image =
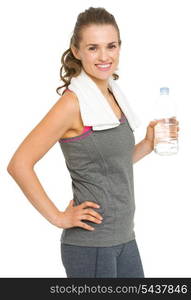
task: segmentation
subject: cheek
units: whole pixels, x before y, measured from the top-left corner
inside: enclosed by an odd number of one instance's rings
[[[113,60],[117,62],[119,59],[119,55],[120,53],[117,49],[116,51],[110,52],[110,56]]]
[[[114,54],[115,58],[119,60],[120,52],[118,49]]]
[[[83,58],[82,56],[82,61],[87,64],[88,63],[94,63],[97,58],[97,56],[96,55],[92,53],[93,54],[90,53],[86,54]]]
[[[90,53],[88,56],[90,62],[95,62],[96,61],[98,56],[97,53]]]
[[[110,58],[113,60],[114,64],[114,65],[118,65],[119,61],[119,56],[118,55],[114,55]]]

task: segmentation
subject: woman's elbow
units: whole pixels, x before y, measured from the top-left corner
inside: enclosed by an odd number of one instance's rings
[[[19,168],[20,170],[20,166],[18,162],[18,161],[11,160],[8,164],[7,167],[7,172],[12,176],[16,173]]]
[[[15,175],[21,172],[25,169],[33,168],[34,167],[30,164],[26,162],[15,159],[16,160],[11,160],[7,166],[7,171],[12,177],[17,176]]]

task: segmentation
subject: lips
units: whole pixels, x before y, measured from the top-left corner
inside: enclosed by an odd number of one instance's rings
[[[96,64],[96,66],[99,70],[104,71],[108,71],[111,67],[112,63],[109,63],[105,64]]]

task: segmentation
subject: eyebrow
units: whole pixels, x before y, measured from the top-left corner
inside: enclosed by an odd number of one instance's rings
[[[86,47],[91,46],[98,46],[98,44],[90,43],[92,44],[87,44]],[[115,41],[112,42],[108,43],[108,45],[115,43],[119,43]]]

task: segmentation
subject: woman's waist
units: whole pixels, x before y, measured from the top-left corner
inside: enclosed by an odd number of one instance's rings
[[[135,203],[134,198],[132,193],[127,190],[126,193],[122,194],[114,194],[110,191],[101,188],[97,191],[93,190],[89,190],[85,192],[81,191],[78,189],[73,189],[73,197],[75,205],[79,205],[86,201],[91,202],[97,203],[100,207],[98,208],[94,208],[103,218],[107,218],[107,223],[112,223],[114,219],[121,219],[123,214],[128,215],[134,213],[135,207]]]
[[[74,244],[94,246],[97,242],[97,246],[105,246],[111,244],[116,244],[122,242],[131,238],[134,233],[134,212],[125,212],[123,211],[121,215],[115,215],[115,214],[108,216],[107,214],[104,218],[101,224],[99,224],[85,220],[81,220],[85,223],[95,228],[93,231],[86,230],[80,227],[75,227],[64,229],[62,235],[62,239],[61,237],[62,242],[70,242]]]

